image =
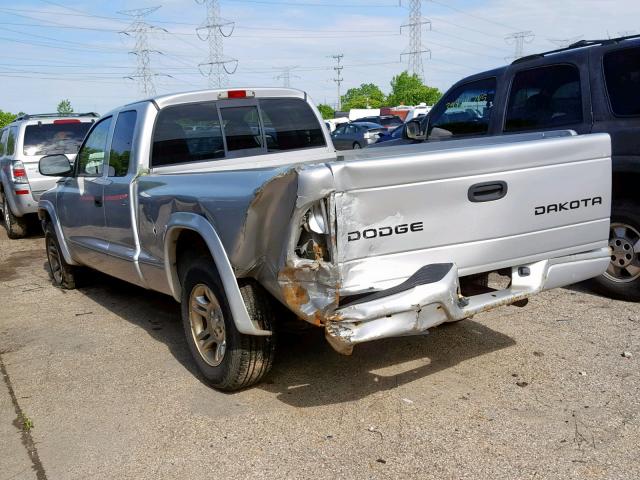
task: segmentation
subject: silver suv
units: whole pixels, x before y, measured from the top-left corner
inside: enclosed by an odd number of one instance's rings
[[[95,113],[61,115],[57,114],[46,114],[24,115],[16,119],[0,131],[0,208],[3,214],[3,223],[10,239],[21,238],[27,235],[27,221],[29,216],[37,214],[37,205],[41,194],[55,185],[57,178],[42,176],[38,170],[38,162],[43,155],[64,154],[73,162],[78,149],[86,133],[99,116]]]

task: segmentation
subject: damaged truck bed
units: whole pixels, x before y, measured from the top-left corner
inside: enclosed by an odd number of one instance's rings
[[[600,275],[609,265],[608,239],[610,206],[610,139],[603,134],[577,136],[569,132],[520,135],[359,151],[337,156],[317,110],[302,91],[257,89],[176,94],[121,107],[96,124],[113,119],[104,140],[103,168],[97,177],[83,176],[83,145],[74,169],[62,173],[70,178],[42,197],[39,210],[53,248],[49,263],[61,271],[59,285],[64,286],[79,265],[88,266],[138,285],[172,295],[181,304],[187,342],[202,373],[215,387],[229,390],[255,383],[267,372],[273,358],[275,314],[269,303],[276,299],[303,320],[324,329],[328,342],[340,353],[349,354],[356,344],[386,337],[419,334],[438,324],[459,320],[502,305],[522,304],[533,294]],[[114,144],[120,116],[136,111],[126,175],[114,177]],[[508,286],[494,291],[486,282],[492,271],[508,278]],[[57,160],[44,158],[40,168],[43,172]],[[252,370],[238,364],[238,358],[247,358]]]

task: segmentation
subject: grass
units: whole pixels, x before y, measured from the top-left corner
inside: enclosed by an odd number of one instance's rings
[[[22,425],[23,431],[28,432],[33,428],[34,428],[34,424],[32,420],[27,416],[24,413],[22,416]]]

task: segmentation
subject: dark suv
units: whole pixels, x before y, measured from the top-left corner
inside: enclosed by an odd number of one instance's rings
[[[611,264],[606,273],[597,279],[598,286],[610,295],[630,300],[640,301],[640,34],[635,36],[593,41],[580,41],[566,48],[520,58],[507,66],[468,77],[455,84],[425,117],[410,122],[406,125],[403,137],[375,145],[382,147],[425,141],[443,140],[549,130],[570,129],[578,133],[605,132],[611,135],[613,168],[613,202],[610,238]]]

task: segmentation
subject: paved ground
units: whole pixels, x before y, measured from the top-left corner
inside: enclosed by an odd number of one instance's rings
[[[97,279],[94,286],[66,293],[51,286],[46,272],[42,237],[10,242],[0,229],[0,359],[4,381],[0,383],[0,480],[37,479],[280,478],[419,478],[423,479],[640,478],[640,384],[637,365],[640,358],[640,306],[598,297],[580,289],[559,290],[538,296],[525,308],[508,307],[457,324],[435,329],[429,336],[375,342],[357,348],[351,358],[339,356],[326,345],[319,331],[285,338],[274,369],[263,384],[241,393],[224,394],[211,390],[200,381],[183,340],[178,308],[173,300],[113,280]],[[636,354],[630,359],[620,356],[624,350]],[[34,427],[26,432],[22,423],[31,421]]]

